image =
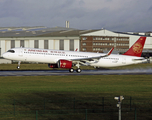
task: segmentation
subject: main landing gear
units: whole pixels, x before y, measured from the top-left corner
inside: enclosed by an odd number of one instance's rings
[[[70,67],[69,72],[73,73],[75,71],[73,70],[75,69],[71,68]]]
[[[81,71],[81,69],[79,68],[75,70],[77,71],[75,72],[80,73]]]
[[[83,70],[80,69],[80,65],[79,62],[74,66],[77,66],[76,72],[79,73]],[[75,69],[71,68],[70,67],[69,72],[73,73],[75,71],[73,70]]]
[[[79,73],[82,71],[79,67],[77,70],[76,68],[76,72]],[[74,69],[72,68],[68,70],[70,71],[69,72],[73,73],[74,71]]]

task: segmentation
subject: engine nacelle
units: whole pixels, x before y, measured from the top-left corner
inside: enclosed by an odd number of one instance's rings
[[[48,67],[51,68],[58,68],[58,64],[48,64]]]
[[[72,61],[64,60],[60,60],[56,63],[58,64],[48,64],[48,67],[51,68],[63,68],[70,69],[72,66]]]
[[[58,63],[57,63],[59,68],[63,68],[70,69],[72,66],[72,61],[64,60],[59,60]]]

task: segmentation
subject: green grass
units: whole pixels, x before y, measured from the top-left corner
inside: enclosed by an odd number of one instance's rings
[[[98,94],[100,93],[104,94],[108,93],[108,96],[120,95],[128,96],[141,97],[150,96],[152,93],[152,75],[105,75],[89,76],[85,75],[87,76],[30,76],[18,77],[20,76],[12,77],[0,77],[0,85],[1,99],[5,99],[20,93],[29,94],[33,92],[42,92],[40,93],[47,92],[57,92],[80,93],[78,92],[85,93],[94,93]]]
[[[81,76],[16,76],[0,77],[0,119],[11,120],[13,119],[16,120],[20,119],[25,120],[31,120],[35,119],[35,112],[37,109],[39,113],[38,116],[39,119],[56,119],[54,120],[63,119],[74,119],[72,120],[81,119],[85,119],[85,109],[91,109],[90,111],[88,110],[88,119],[100,119],[105,120],[118,119],[117,114],[118,109],[116,107],[117,102],[113,98],[116,96],[122,95],[126,98],[123,101],[123,107],[122,111],[123,119],[134,119],[134,108],[137,107],[138,120],[147,119],[152,119],[151,115],[152,107],[152,75],[87,75]],[[22,69],[49,69],[46,64],[22,64]],[[118,68],[119,69],[136,69],[151,68],[151,64],[140,64],[138,65],[129,66]],[[10,65],[0,65],[1,70],[8,70],[12,69],[12,71],[17,64],[12,64]],[[103,96],[104,98],[104,113],[102,113],[103,105]],[[130,109],[130,97],[132,97],[131,102],[131,112]],[[101,109],[101,111],[97,112],[96,113],[96,109]],[[69,110],[76,108],[74,112]],[[89,67],[83,69],[90,69]],[[64,112],[68,109],[69,111]],[[4,114],[1,113],[4,112]]]

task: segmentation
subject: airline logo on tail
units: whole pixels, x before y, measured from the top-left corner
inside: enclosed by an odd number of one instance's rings
[[[137,44],[133,45],[133,51],[137,54],[141,53],[142,51],[142,44],[140,43],[135,43]]]
[[[141,57],[142,51],[145,43],[146,37],[140,37],[133,45],[127,52],[122,55],[126,55],[133,56]]]

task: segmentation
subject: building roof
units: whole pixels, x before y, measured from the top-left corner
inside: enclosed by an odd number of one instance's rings
[[[72,28],[60,27],[56,27],[50,28],[43,26],[36,26],[34,27],[0,27],[0,36],[1,38],[12,37],[56,37],[65,36],[63,37],[72,36],[94,36],[98,35],[96,36],[102,35],[100,36],[107,35],[116,36],[120,34],[125,35],[137,35],[135,36],[139,35],[141,36],[143,35],[152,36],[152,34],[151,33],[145,34],[147,33],[135,33],[127,32],[129,33],[117,32],[111,31],[104,29],[90,30],[92,29],[88,30],[81,30]]]
[[[113,36],[120,36],[118,35],[125,36],[131,35],[140,36],[144,36],[151,37],[152,35],[151,33],[140,33],[126,32],[121,32],[111,31],[104,29],[100,29],[102,30],[96,30],[93,32],[80,35],[83,36],[110,36],[108,35]]]
[[[92,32],[97,30],[80,30],[72,28],[59,27],[49,28],[41,26],[38,27],[9,27],[11,28],[7,27],[3,27],[1,28],[0,26],[0,36],[1,38],[6,37],[52,37],[59,36],[57,37],[62,36],[80,36],[80,34],[82,34]]]

